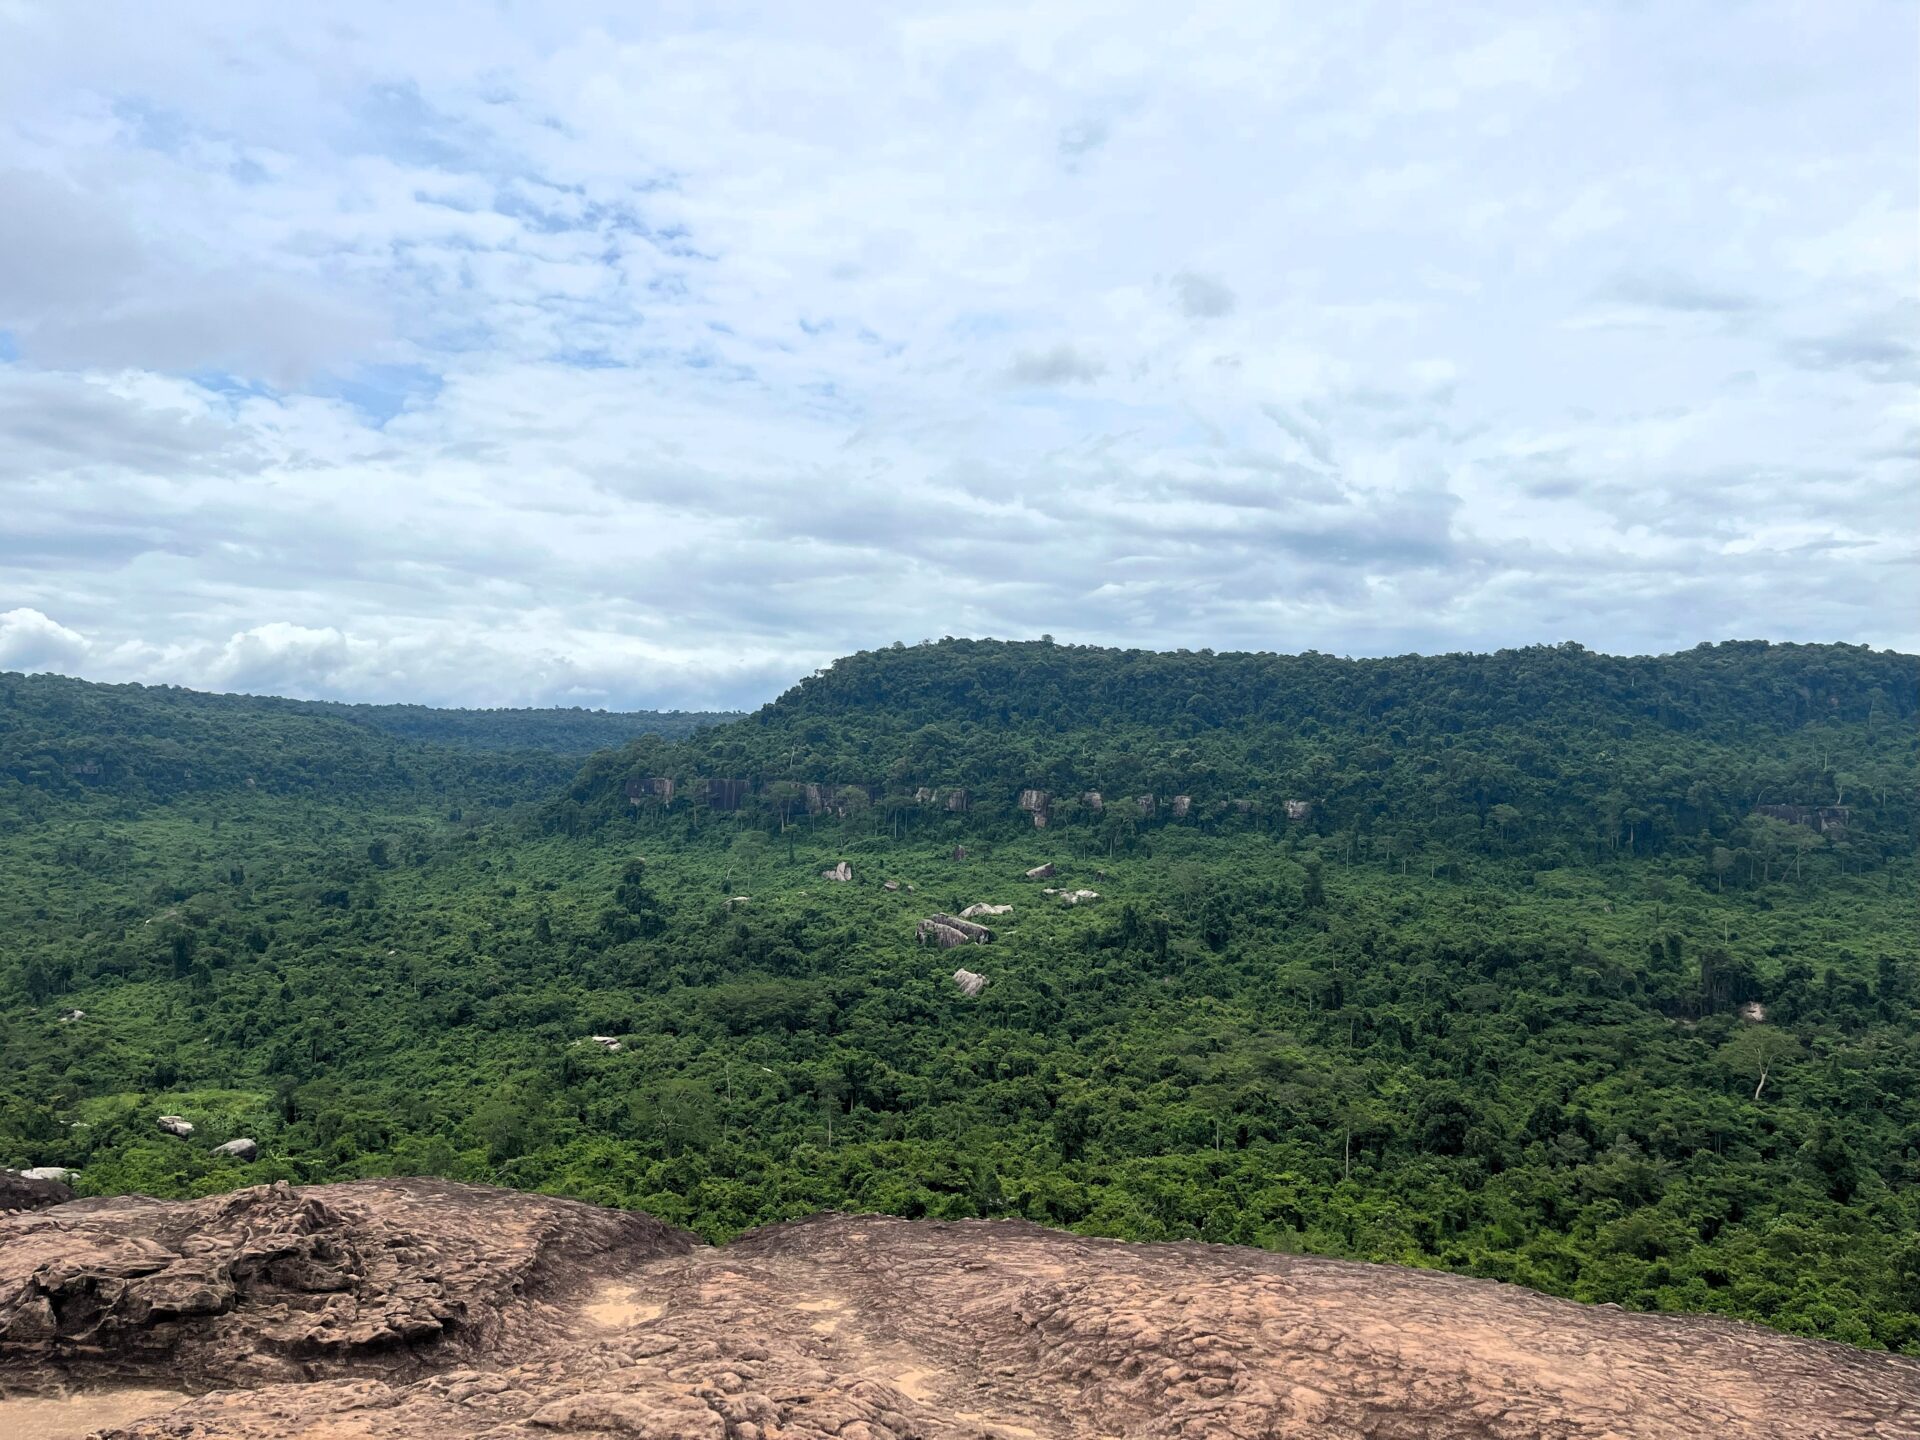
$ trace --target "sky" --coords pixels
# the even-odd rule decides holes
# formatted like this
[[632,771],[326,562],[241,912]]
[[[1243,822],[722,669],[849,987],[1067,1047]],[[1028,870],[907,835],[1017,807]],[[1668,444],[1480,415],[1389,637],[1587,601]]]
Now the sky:
[[685,708],[755,705],[841,653],[948,635],[1368,655],[1577,641],[1610,652],[1664,652],[1715,639],[1836,640],[1920,650],[1920,10],[1890,3],[1144,4],[359,3],[157,5],[0,0],[0,668],[349,700]]

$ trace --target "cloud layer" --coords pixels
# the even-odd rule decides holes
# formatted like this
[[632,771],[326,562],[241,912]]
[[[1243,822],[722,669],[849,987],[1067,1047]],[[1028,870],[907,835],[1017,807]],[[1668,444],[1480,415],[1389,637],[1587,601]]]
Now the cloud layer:
[[372,6],[81,7],[0,2],[0,666],[338,698],[631,705],[752,704],[839,652],[944,633],[1371,653],[1577,639],[1606,650],[1665,649],[1732,635],[1920,646],[1920,430],[1912,13],[1902,4],[1399,7],[980,7]]

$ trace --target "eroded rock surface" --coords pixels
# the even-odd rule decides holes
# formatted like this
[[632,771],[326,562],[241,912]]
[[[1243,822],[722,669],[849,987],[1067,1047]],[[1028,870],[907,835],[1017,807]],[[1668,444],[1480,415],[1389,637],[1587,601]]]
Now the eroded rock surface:
[[479,1348],[501,1340],[511,1318],[529,1336],[542,1328],[531,1299],[543,1285],[565,1280],[611,1250],[627,1256],[689,1251],[695,1239],[646,1217],[537,1196],[429,1180],[392,1180],[294,1190],[283,1182],[196,1202],[162,1202],[139,1197],[78,1201],[0,1218],[0,1381],[111,1375],[209,1386],[309,1379],[322,1373],[418,1372],[421,1347],[444,1339]]
[[[1446,1275],[1201,1245],[1134,1245],[1077,1238],[1014,1222],[933,1223],[835,1215],[766,1229],[722,1250],[694,1246],[656,1222],[533,1197],[419,1182],[372,1182],[303,1192],[261,1191],[190,1205],[82,1203],[0,1221],[0,1252],[48,1216],[72,1224],[100,1271],[164,1231],[172,1253],[238,1255],[242,1215],[280,1216],[254,1235],[352,1235],[365,1279],[333,1292],[248,1292],[221,1316],[91,1331],[130,1370],[156,1374],[178,1354],[136,1340],[161,1325],[204,1325],[268,1339],[316,1293],[349,1296],[387,1336],[321,1348],[265,1375],[110,1432],[123,1440],[403,1440],[639,1437],[643,1440],[1432,1440],[1913,1440],[1920,1435],[1920,1363],[1704,1318],[1642,1316]],[[66,1354],[33,1341],[0,1357],[0,1379]],[[18,1312],[19,1264],[0,1257],[0,1304]],[[289,1218],[309,1205],[344,1221],[304,1229]],[[375,1236],[405,1236],[385,1269]],[[418,1313],[438,1319],[418,1334],[402,1322]]]

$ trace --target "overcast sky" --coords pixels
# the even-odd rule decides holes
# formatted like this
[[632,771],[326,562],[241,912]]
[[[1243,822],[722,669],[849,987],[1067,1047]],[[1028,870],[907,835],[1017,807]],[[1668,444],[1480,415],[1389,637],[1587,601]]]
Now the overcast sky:
[[1839,639],[1920,650],[1916,9],[1892,3],[1088,4],[262,4],[0,0],[0,667],[343,699],[646,706],[752,705],[842,652],[945,634],[1367,654],[1578,640],[1600,650],[1660,652],[1716,638]]

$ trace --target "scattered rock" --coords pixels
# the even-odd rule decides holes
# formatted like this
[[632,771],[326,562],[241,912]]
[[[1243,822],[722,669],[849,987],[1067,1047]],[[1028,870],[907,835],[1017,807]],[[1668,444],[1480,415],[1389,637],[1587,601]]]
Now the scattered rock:
[[1295,822],[1304,821],[1310,818],[1313,810],[1313,802],[1305,799],[1287,799],[1283,802],[1287,820]]
[[1750,1023],[1765,1023],[1768,1013],[1764,1004],[1758,1001],[1748,1001],[1741,1006],[1739,1012],[1742,1019]]
[[821,877],[827,880],[839,882],[848,882],[854,877],[849,863],[842,859],[835,867],[821,872]]
[[961,918],[970,919],[980,915],[995,916],[1011,913],[1014,907],[1010,904],[999,904],[976,903],[965,908],[960,912]]
[[961,967],[955,971],[952,978],[954,984],[964,997],[972,998],[978,995],[986,982],[986,976]]
[[1186,795],[1177,795],[1172,798],[1171,805],[1171,813],[1175,819],[1188,817],[1191,809],[1191,797]]
[[617,1037],[601,1035],[588,1036],[589,1042],[598,1046],[608,1053],[620,1053],[623,1047],[621,1040]]
[[897,880],[889,879],[883,883],[883,889],[890,892],[897,892],[900,888],[900,884]]
[[182,1117],[175,1115],[164,1115],[157,1118],[157,1127],[165,1132],[180,1138],[189,1138],[194,1132],[194,1125]]
[[1064,903],[1070,906],[1074,906],[1101,898],[1097,892],[1085,889],[1070,890],[1064,890],[1056,892]]
[[1029,880],[1045,879],[1054,877],[1057,869],[1053,863],[1046,863],[1025,871],[1025,878]]
[[82,1009],[74,1008],[63,1012],[58,1018],[63,1023],[72,1023],[84,1019],[87,1012]]
[[27,1168],[18,1172],[23,1178],[30,1180],[50,1181],[62,1185],[68,1185],[80,1175],[78,1170],[55,1166]]
[[213,1148],[212,1154],[234,1158],[244,1162],[251,1162],[258,1157],[258,1145],[253,1139],[242,1137],[233,1139]]

